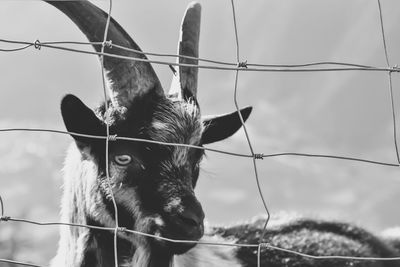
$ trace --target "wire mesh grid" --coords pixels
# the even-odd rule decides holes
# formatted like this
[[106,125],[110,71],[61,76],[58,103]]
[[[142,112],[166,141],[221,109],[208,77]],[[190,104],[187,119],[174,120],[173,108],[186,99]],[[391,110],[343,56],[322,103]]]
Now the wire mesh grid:
[[[329,256],[316,256],[282,248],[263,242],[263,238],[267,230],[270,214],[267,204],[260,185],[257,164],[257,160],[271,157],[290,156],[326,158],[360,162],[391,167],[400,167],[400,159],[397,141],[397,131],[394,95],[392,81],[392,73],[399,73],[400,69],[397,65],[391,67],[387,49],[383,16],[380,0],[377,0],[383,49],[386,63],[386,67],[380,67],[343,62],[314,62],[303,64],[284,65],[270,64],[254,64],[242,61],[240,55],[239,38],[236,21],[236,14],[234,0],[230,0],[235,37],[236,57],[236,62],[225,62],[202,58],[196,58],[180,55],[155,53],[138,51],[114,44],[107,37],[112,11],[113,0],[108,0],[107,21],[104,34],[104,40],[100,42],[76,42],[70,41],[62,42],[18,41],[14,40],[0,39],[0,42],[18,45],[18,47],[10,49],[0,49],[0,52],[15,52],[33,47],[39,50],[43,47],[77,53],[96,55],[100,57],[104,98],[107,111],[107,101],[108,97],[104,72],[103,60],[105,56],[141,61],[171,66],[180,66],[218,70],[226,70],[235,72],[233,96],[233,101],[242,124],[250,153],[237,153],[229,151],[178,143],[167,143],[150,140],[111,135],[109,129],[109,114],[106,112],[106,136],[89,135],[51,129],[27,128],[2,128],[0,132],[28,131],[33,132],[47,132],[59,134],[65,134],[105,140],[106,146],[106,178],[109,188],[111,188],[111,178],[109,174],[108,158],[109,154],[109,142],[114,142],[118,140],[153,143],[168,146],[182,146],[205,150],[230,156],[252,158],[255,180],[260,198],[267,216],[259,242],[255,244],[227,243],[219,243],[199,241],[177,240],[127,229],[119,226],[117,205],[111,189],[110,191],[115,213],[115,227],[106,227],[58,222],[41,222],[11,217],[6,215],[5,203],[0,194],[0,222],[14,222],[27,223],[42,226],[60,226],[81,227],[114,232],[114,249],[115,267],[119,266],[117,254],[118,254],[117,239],[119,231],[162,240],[174,243],[193,243],[199,245],[217,246],[250,247],[257,249],[257,266],[261,267],[261,248],[265,247],[271,249],[307,258],[319,260],[326,259],[335,259],[365,261],[399,261],[400,257],[383,258],[369,257]],[[306,72],[347,71],[363,71],[386,72],[388,76],[388,84],[390,96],[390,103],[392,114],[393,144],[396,153],[397,161],[393,163],[359,158],[333,155],[319,154],[296,153],[292,152],[271,154],[255,153],[252,142],[240,111],[237,97],[239,73],[244,71],[265,72]],[[174,58],[181,57],[195,59],[210,65],[198,64],[200,65],[182,64],[161,60],[150,60],[121,56],[104,52],[105,47],[112,47],[112,46],[142,54],[165,58],[170,57]],[[94,52],[65,46],[70,44],[82,46],[101,46],[101,52]],[[25,266],[43,267],[42,265],[5,259],[0,259],[0,262],[9,263]]]

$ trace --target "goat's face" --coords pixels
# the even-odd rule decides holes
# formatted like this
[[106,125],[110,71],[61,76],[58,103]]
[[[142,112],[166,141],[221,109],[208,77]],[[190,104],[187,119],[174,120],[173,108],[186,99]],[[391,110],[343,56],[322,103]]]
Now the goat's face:
[[[173,239],[196,240],[202,238],[204,213],[200,204],[194,194],[194,190],[199,174],[199,166],[204,150],[185,146],[163,145],[152,142],[110,141],[107,153],[104,139],[102,140],[73,135],[83,160],[92,161],[97,167],[98,173],[92,189],[101,193],[102,203],[109,215],[88,214],[105,226],[114,226],[113,217],[115,213],[112,201],[113,194],[117,205],[120,225],[129,229]],[[185,67],[178,68],[173,87],[166,96],[150,64],[146,62],[109,57],[105,57],[104,62],[111,98],[107,111],[104,104],[94,112],[88,108],[75,96],[69,95],[64,98],[61,106],[63,118],[69,132],[106,136],[106,121],[108,116],[110,134],[153,141],[200,146],[227,138],[240,128],[241,122],[238,112],[219,116],[201,117],[196,97],[197,91],[197,68]],[[53,1],[49,2],[58,8],[72,19],[92,42],[98,42],[102,37],[107,18],[106,14],[87,1]],[[182,30],[179,45],[179,54],[198,58],[198,45],[200,21],[200,4],[191,4],[188,9],[182,23]],[[194,245],[179,243],[168,244],[160,239],[132,236],[132,241],[139,245],[155,247],[174,254],[182,253]],[[111,20],[108,36],[114,45],[123,45],[138,51],[139,47],[115,21]],[[108,53],[146,59],[144,55],[131,50],[125,50],[115,47],[104,49]],[[179,63],[198,64],[196,59],[180,58]],[[241,115],[246,121],[252,108],[241,109]],[[110,166],[108,172],[112,188],[108,186],[106,166]]]
[[[186,240],[199,240],[203,234],[203,224],[204,214],[201,206],[194,193],[194,189],[199,175],[199,166],[205,150],[183,146],[166,145],[149,142],[141,142],[126,140],[109,141],[108,154],[109,174],[113,195],[117,204],[120,225],[129,229],[167,238]],[[128,110],[109,108],[110,120],[110,133],[119,136],[144,139],[152,141],[200,146],[211,141],[223,139],[230,135],[240,127],[239,117],[234,113],[211,119],[202,119],[196,101],[184,101],[155,97],[157,100],[144,101]],[[96,179],[88,179],[96,181],[93,190],[102,192],[104,206],[108,212],[108,216],[103,215],[97,218],[95,213],[92,219],[105,226],[113,227],[115,214],[106,173],[106,141],[78,136],[74,136],[77,146],[81,152],[83,160],[91,160],[97,166],[98,172]],[[65,124],[70,132],[98,135],[105,135],[106,131],[104,105],[94,112],[88,108],[75,96],[69,95],[62,100],[62,112]],[[163,248],[175,254],[184,252],[194,245],[178,243],[166,243],[158,239],[149,239],[132,236],[133,240]],[[244,109],[243,114],[244,118],[248,117],[250,109]],[[218,129],[229,129],[222,132]]]
[[[167,146],[158,144],[123,141],[112,144],[110,151],[110,175],[116,177],[120,184],[120,193],[128,189],[132,192],[131,197],[124,206],[136,211],[134,224],[135,230],[146,232],[168,238],[190,240],[198,240],[203,234],[203,224],[204,214],[200,204],[194,194],[194,189],[199,173],[199,164],[204,150],[177,146]],[[128,128],[134,131],[126,135],[161,142],[197,145],[201,145],[202,123],[197,104],[178,101],[174,102],[164,99],[160,99],[155,106],[145,112],[153,115],[143,122],[143,117],[135,118],[135,115],[129,116],[117,132],[121,132]],[[173,244],[164,247],[174,253],[185,252],[190,246]],[[152,244],[161,245],[166,243],[151,239]],[[134,194],[135,202],[131,201]],[[117,191],[114,195],[120,195]]]

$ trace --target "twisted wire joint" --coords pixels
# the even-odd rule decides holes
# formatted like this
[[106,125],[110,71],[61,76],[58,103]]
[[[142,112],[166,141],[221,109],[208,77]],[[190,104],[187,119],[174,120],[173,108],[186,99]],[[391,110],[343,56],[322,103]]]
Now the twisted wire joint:
[[246,61],[240,62],[237,63],[237,67],[240,68],[248,68],[247,63],[247,59]]
[[112,48],[112,40],[107,40],[109,41],[104,41],[102,45],[105,47]]
[[400,68],[397,64],[392,67],[391,68],[390,72],[400,72]]
[[260,153],[262,154],[253,154],[253,156],[255,159],[259,159],[263,160],[264,158],[264,154]]
[[34,44],[34,48],[38,50],[41,50],[41,46],[42,47],[41,43],[38,39],[36,40],[35,40]]
[[0,221],[8,221],[12,218],[9,216],[1,216],[0,219]]
[[117,139],[117,135],[116,134],[114,135],[110,135],[107,137],[109,141],[116,141]]

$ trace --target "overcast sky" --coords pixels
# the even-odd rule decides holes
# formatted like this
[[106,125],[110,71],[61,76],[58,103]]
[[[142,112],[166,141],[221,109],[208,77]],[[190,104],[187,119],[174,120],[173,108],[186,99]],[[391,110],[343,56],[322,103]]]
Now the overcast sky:
[[[292,73],[270,72],[240,72],[238,87],[238,101],[241,106],[251,105],[255,108],[247,124],[252,143],[256,153],[302,152],[355,157],[396,163],[387,72],[322,72]],[[326,61],[348,62],[382,67],[386,66],[382,41],[377,1],[353,0],[286,0],[235,1],[241,60],[250,63],[279,64],[298,64]],[[278,157],[257,161],[262,188],[271,212],[292,211],[324,218],[333,218],[354,221],[371,229],[379,230],[400,224],[400,215],[396,211],[400,193],[400,173],[398,168],[335,160],[292,157]],[[31,48],[20,52],[0,53],[1,96],[0,101],[0,128],[35,127],[64,130],[58,106],[63,95],[71,92],[94,108],[103,98],[100,65],[97,57],[43,48],[39,50]],[[36,220],[57,220],[63,156],[71,137],[34,133],[0,133],[0,193],[6,201],[9,213],[26,216]],[[197,192],[210,222],[224,223],[247,219],[264,211],[256,189],[253,166],[251,160],[208,153]],[[149,1],[115,0],[113,6],[112,15],[132,36],[144,51],[174,54],[176,50],[180,21],[188,1]],[[85,37],[67,18],[52,6],[37,0],[8,1],[0,0],[0,39],[27,41],[86,41]],[[201,57],[236,63],[235,40],[230,1],[208,1],[201,1],[203,9],[200,48]],[[201,69],[199,75],[199,100],[204,114],[226,113],[234,110],[233,98],[234,72]],[[394,65],[400,63],[400,2],[395,0],[382,0],[382,5],[390,64]],[[241,131],[232,138],[211,147],[244,153],[250,153],[244,135]],[[169,67],[162,65],[153,65],[167,91],[172,76]],[[393,73],[393,88],[395,92],[396,113],[400,118],[400,82],[398,73]],[[93,1],[104,9],[108,8],[108,1]],[[14,48],[17,46],[0,43],[0,48]]]

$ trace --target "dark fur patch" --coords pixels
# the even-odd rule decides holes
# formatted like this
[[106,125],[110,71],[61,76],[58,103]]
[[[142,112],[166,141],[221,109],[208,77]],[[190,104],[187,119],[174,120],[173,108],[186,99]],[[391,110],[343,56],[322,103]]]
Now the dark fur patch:
[[[113,266],[114,262],[114,232],[92,229],[90,231],[89,243],[95,245],[91,247],[89,246],[84,254],[83,265],[81,265],[87,267],[98,266]],[[119,255],[118,261],[121,263],[127,260],[130,260],[135,251],[135,249],[131,242],[120,238],[117,239],[118,257]],[[104,226],[95,220],[88,218],[88,224],[95,226]]]
[[[263,242],[268,243],[274,246],[316,256],[341,256],[364,257],[395,257],[395,252],[389,245],[365,230],[350,224],[312,220],[298,220],[293,222],[281,225],[267,230]],[[315,260],[276,250],[270,249],[264,247],[261,251],[261,259],[262,265],[274,267],[282,266],[295,267],[327,267],[346,266],[369,267],[389,266],[393,267],[398,265],[398,263],[392,262],[387,262],[328,259],[324,260]],[[238,243],[258,244],[262,231],[261,224],[255,223],[253,224],[246,224],[228,228],[220,228],[216,229],[216,233],[221,235],[226,238],[236,238]],[[252,267],[257,266],[257,248],[239,248],[237,251],[237,257],[245,267]]]

